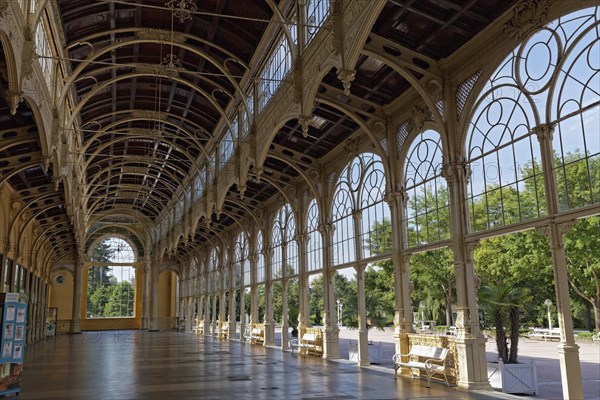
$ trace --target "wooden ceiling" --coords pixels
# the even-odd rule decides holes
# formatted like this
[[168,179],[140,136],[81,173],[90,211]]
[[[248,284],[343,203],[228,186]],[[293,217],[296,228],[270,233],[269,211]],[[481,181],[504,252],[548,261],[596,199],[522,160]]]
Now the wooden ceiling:
[[[248,73],[255,52],[274,18],[271,0],[195,0],[196,11],[182,21],[163,0],[57,0],[69,69],[78,73],[74,88],[75,99],[82,104],[76,116],[81,128],[80,137],[86,162],[87,209],[92,213],[128,208],[155,222],[171,206],[174,194],[216,140],[215,130],[223,117],[222,111],[232,106],[238,85]],[[384,40],[389,54],[411,53],[416,79],[435,62],[450,56],[517,1],[511,0],[389,0],[372,28],[369,42]],[[295,181],[299,174],[286,159],[306,169],[333,151],[358,129],[358,125],[342,112],[318,100],[312,114],[316,116],[305,138],[298,120],[289,120],[274,138],[271,148],[278,157],[267,157],[262,180],[251,179],[246,185],[245,197],[241,200],[236,187],[230,188],[223,215],[200,227],[192,239],[201,242],[222,231],[276,194],[275,184]],[[346,95],[334,69],[321,82],[320,94],[344,103],[358,104],[366,122],[373,111],[395,101],[410,89],[410,83],[390,67],[374,57],[363,54],[358,61],[350,95]],[[35,123],[25,103],[21,105],[14,116],[9,114],[7,103],[1,100],[0,132],[3,136],[0,157],[0,171],[5,174],[18,164],[41,157]],[[41,164],[11,177],[8,182],[25,198],[35,192],[40,197],[55,189],[49,171]],[[55,195],[48,197],[56,206],[41,213],[37,218],[42,223],[55,225],[52,231],[68,247],[73,247],[73,233],[63,207],[62,191],[57,188]],[[13,145],[4,146],[4,141],[16,137],[24,139]],[[94,62],[84,61],[93,54]]]

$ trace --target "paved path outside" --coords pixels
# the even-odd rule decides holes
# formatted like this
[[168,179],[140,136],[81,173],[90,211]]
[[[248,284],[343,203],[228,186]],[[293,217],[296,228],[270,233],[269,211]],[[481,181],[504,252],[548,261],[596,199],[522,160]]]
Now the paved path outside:
[[[519,362],[527,363],[534,360],[537,369],[539,392],[536,396],[524,396],[538,399],[551,400],[558,400],[563,399],[558,350],[556,342],[547,342],[524,338],[519,343]],[[600,344],[590,342],[577,343],[580,347],[580,358],[584,390],[585,400],[600,400]],[[393,364],[391,358],[395,351],[393,340],[393,331],[390,327],[383,331],[372,328],[369,332],[369,339],[377,344],[381,341],[382,353],[382,360],[381,367],[393,369]],[[340,352],[343,359],[349,359],[349,341],[358,339],[358,331],[343,327],[340,331]],[[490,338],[486,344],[487,362],[496,362],[497,356],[494,339]],[[280,345],[280,336],[278,331],[276,337],[277,345]]]

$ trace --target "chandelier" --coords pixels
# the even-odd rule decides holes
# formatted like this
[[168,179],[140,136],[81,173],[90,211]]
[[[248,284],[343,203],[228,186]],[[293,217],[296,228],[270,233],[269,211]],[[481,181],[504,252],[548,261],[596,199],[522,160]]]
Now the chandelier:
[[178,18],[180,23],[182,23],[191,18],[196,11],[197,7],[194,0],[171,0],[164,4],[172,11],[174,16]]

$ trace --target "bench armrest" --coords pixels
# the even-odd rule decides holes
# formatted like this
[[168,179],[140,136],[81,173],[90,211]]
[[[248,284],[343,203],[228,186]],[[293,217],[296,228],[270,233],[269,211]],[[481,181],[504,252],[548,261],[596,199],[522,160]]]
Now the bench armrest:
[[400,363],[402,357],[408,357],[412,355],[410,354],[405,354],[397,353],[393,355],[392,359],[394,363]]
[[425,364],[428,366],[432,365],[443,366],[445,365],[445,358],[443,359],[431,358],[425,360]]

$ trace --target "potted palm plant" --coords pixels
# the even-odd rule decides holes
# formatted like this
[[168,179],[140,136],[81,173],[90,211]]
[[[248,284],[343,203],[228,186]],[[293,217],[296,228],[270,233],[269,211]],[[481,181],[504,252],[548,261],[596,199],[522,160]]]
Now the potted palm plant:
[[491,386],[506,393],[528,393],[535,394],[537,390],[537,377],[534,363],[518,363],[518,349],[521,311],[525,303],[530,300],[531,296],[528,289],[504,283],[495,283],[497,284],[481,286],[479,293],[480,303],[493,326],[495,333],[495,337],[499,363],[488,366],[488,374]]

